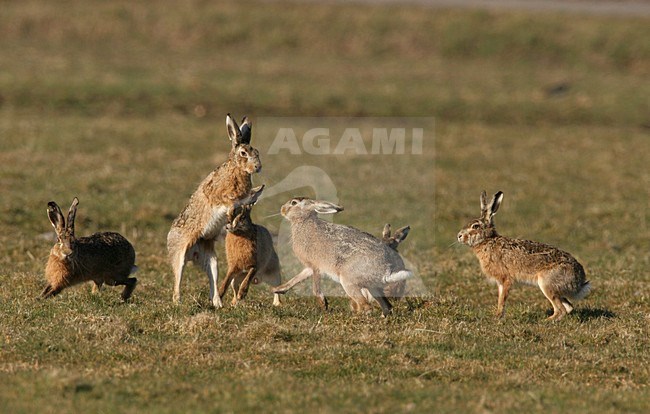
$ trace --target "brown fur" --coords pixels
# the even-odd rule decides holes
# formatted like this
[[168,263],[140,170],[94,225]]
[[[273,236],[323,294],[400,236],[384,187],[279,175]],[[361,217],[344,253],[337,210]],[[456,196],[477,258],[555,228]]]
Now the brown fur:
[[477,256],[482,270],[485,275],[496,282],[499,288],[497,308],[497,316],[502,317],[505,310],[505,303],[511,286],[518,282],[538,285],[555,310],[550,318],[558,320],[573,309],[572,301],[582,299],[590,291],[590,285],[585,276],[584,268],[571,254],[549,245],[533,241],[507,238],[498,234],[493,222],[493,217],[500,205],[502,198],[502,192],[496,193],[489,204],[484,191],[481,197],[481,217],[470,222],[458,233],[459,242],[469,245]]
[[242,130],[228,114],[226,121],[229,136],[232,142],[232,148],[227,160],[208,175],[200,184],[181,213],[174,221],[168,234],[167,243],[169,256],[175,277],[173,301],[180,302],[180,284],[185,263],[191,260],[205,271],[210,281],[210,296],[212,304],[216,307],[222,306],[217,290],[218,267],[214,245],[226,222],[226,210],[248,194],[252,186],[251,175],[261,169],[258,151],[249,145],[250,139],[250,124],[245,119]]
[[45,270],[45,276],[48,283],[41,295],[45,299],[56,295],[66,288],[80,283],[92,280],[95,284],[93,290],[98,290],[104,283],[111,286],[125,285],[122,295],[123,300],[128,300],[137,282],[137,278],[128,278],[135,269],[135,252],[132,245],[120,234],[112,232],[96,233],[88,237],[76,238],[74,234],[74,218],[78,201],[75,197],[66,223],[56,203],[50,202],[48,206],[48,214],[57,233],[58,241],[51,250]]
[[[227,229],[225,244],[228,263],[228,272],[226,278],[219,289],[219,294],[222,299],[229,284],[233,287],[234,295],[232,302],[233,306],[246,296],[250,282],[257,283],[261,280],[273,286],[277,286],[281,283],[279,260],[273,245],[271,236],[267,229],[262,226],[254,224],[251,219],[250,214],[253,205],[261,193],[263,186],[258,189],[252,189],[251,198],[247,204],[229,209]],[[274,294],[274,305],[280,305],[279,296]]]

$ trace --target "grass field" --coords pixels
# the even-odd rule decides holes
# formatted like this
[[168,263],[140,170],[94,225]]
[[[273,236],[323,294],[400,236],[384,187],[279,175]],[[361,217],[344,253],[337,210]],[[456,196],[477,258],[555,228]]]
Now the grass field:
[[[3,412],[387,412],[646,412],[650,404],[650,166],[650,28],[649,19],[555,14],[441,10],[411,6],[288,4],[273,2],[57,2],[3,2],[0,18],[0,406]],[[323,313],[309,295],[288,294],[281,308],[272,308],[270,293],[258,286],[238,308],[209,309],[207,278],[190,265],[184,278],[182,305],[172,305],[172,274],[166,261],[165,238],[171,223],[201,179],[226,158],[229,148],[223,120],[226,112],[282,121],[282,117],[351,117],[351,124],[369,117],[421,118],[427,133],[421,155],[315,155],[267,154],[274,137],[256,125],[252,143],[260,149],[264,171],[253,182],[274,186],[299,166],[317,166],[331,179],[344,210],[334,220],[378,234],[385,222],[413,227],[400,250],[418,272],[426,294],[398,301],[391,317],[352,314],[344,297],[333,296],[330,311]],[[527,286],[512,290],[505,319],[495,321],[496,287],[487,284],[469,248],[453,244],[458,229],[477,214],[482,189],[506,193],[495,223],[504,235],[547,241],[573,253],[584,265],[595,290],[571,315],[557,324],[544,321],[551,308],[539,290]],[[44,286],[43,269],[53,240],[45,211],[49,199],[67,207],[74,196],[80,197],[77,234],[113,229],[122,232],[136,247],[139,284],[129,305],[122,304],[114,287],[92,296],[89,284],[69,289],[51,301],[35,300]],[[280,206],[295,193],[311,195],[309,187],[264,198],[256,208],[255,219],[275,233],[281,232]],[[299,270],[281,245],[285,280]],[[225,273],[225,256],[220,249],[221,275]]]

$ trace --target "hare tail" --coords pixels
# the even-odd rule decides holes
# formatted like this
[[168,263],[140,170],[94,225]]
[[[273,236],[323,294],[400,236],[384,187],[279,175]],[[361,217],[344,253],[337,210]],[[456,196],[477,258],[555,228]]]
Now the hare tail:
[[590,293],[591,289],[591,285],[589,281],[585,281],[587,282],[584,282],[581,288],[571,299],[575,300],[573,301],[578,301],[583,299]]
[[413,276],[413,272],[409,270],[400,270],[402,271],[395,272],[384,278],[384,283],[389,284],[387,283],[392,283],[400,281],[405,280]]

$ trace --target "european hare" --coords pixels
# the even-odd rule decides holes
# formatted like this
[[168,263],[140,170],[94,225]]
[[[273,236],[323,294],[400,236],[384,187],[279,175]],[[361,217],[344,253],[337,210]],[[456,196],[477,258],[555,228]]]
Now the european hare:
[[[391,235],[391,228],[390,224],[386,224],[383,229],[381,241],[393,250],[397,251],[397,247],[407,236],[410,230],[410,226],[403,227],[397,230]],[[406,280],[401,280],[386,285],[383,289],[385,297],[398,299],[404,296],[406,285]],[[296,285],[312,276],[313,272],[304,271],[283,285],[273,290],[281,293],[285,293]],[[362,289],[363,296],[370,302],[374,301],[373,297],[366,289]],[[327,299],[318,300],[324,308],[327,308]],[[356,302],[351,299],[353,310],[356,306]],[[319,291],[320,287],[315,289]]]
[[498,297],[497,316],[502,317],[509,290],[513,283],[520,282],[537,285],[552,305],[554,312],[548,319],[559,320],[574,309],[572,303],[582,299],[589,293],[591,287],[589,282],[585,280],[585,273],[581,264],[570,254],[551,246],[533,241],[513,239],[499,235],[495,228],[493,219],[503,199],[503,193],[498,191],[488,203],[486,191],[483,191],[480,198],[481,216],[467,224],[457,235],[458,241],[471,247],[478,258],[482,270],[487,277],[496,281],[498,288]]
[[185,263],[191,260],[205,271],[209,277],[210,301],[215,308],[222,308],[222,303],[217,290],[218,275],[217,256],[214,249],[216,240],[226,223],[226,211],[239,200],[247,196],[252,186],[251,175],[262,170],[258,151],[250,146],[251,134],[251,124],[245,117],[240,128],[228,113],[226,120],[227,132],[232,145],[228,159],[208,175],[200,184],[179,216],[175,219],[167,236],[167,247],[175,279],[173,301],[177,303],[180,301],[180,286]]
[[110,286],[125,285],[121,296],[125,302],[129,299],[137,283],[137,279],[129,276],[138,269],[135,264],[135,252],[133,246],[122,235],[112,232],[96,233],[87,237],[76,238],[74,224],[79,200],[75,197],[69,210],[66,221],[58,205],[53,201],[49,201],[47,212],[50,221],[56,232],[57,242],[51,250],[45,270],[45,276],[48,283],[40,296],[44,298],[53,297],[69,286],[93,280],[93,291],[97,291],[105,283]]
[[[228,264],[228,272],[224,281],[219,289],[219,294],[222,300],[229,284],[233,290],[233,305],[245,297],[250,283],[256,284],[262,281],[272,286],[278,286],[281,282],[279,259],[274,248],[271,235],[265,227],[253,223],[250,216],[252,206],[256,203],[264,188],[263,185],[252,190],[249,198],[228,209],[226,228],[227,232],[225,241]],[[280,306],[279,295],[274,293],[273,306]]]
[[353,309],[357,311],[368,310],[370,305],[364,292],[365,289],[381,306],[383,315],[387,316],[391,310],[391,306],[383,291],[386,285],[406,279],[412,275],[411,271],[405,269],[403,261],[396,251],[372,235],[351,227],[330,223],[319,218],[317,214],[330,214],[342,211],[342,207],[328,202],[312,200],[308,198],[299,197],[292,199],[281,207],[281,213],[291,224],[292,245],[294,253],[306,268],[289,282],[273,290],[277,293],[284,293],[298,282],[312,275],[313,292],[323,307],[327,308],[327,302],[320,289],[320,274],[326,274],[340,283],[348,296],[352,299]]

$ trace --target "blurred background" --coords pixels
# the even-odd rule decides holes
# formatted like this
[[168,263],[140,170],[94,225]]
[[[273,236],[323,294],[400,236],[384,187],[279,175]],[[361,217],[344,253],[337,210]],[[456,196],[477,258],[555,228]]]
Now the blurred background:
[[[230,373],[234,385],[223,384],[234,407],[258,407],[250,399],[240,403],[235,392],[261,375],[271,396],[283,381],[320,388],[315,378],[348,379],[361,387],[350,389],[347,408],[358,407],[354,395],[373,396],[373,384],[393,381],[394,410],[407,410],[400,395],[420,390],[427,378],[454,385],[466,380],[467,388],[451,388],[451,411],[463,411],[466,392],[478,399],[487,382],[497,389],[563,392],[569,406],[580,407],[580,395],[594,384],[602,386],[598,401],[619,401],[618,387],[642,391],[639,384],[648,383],[647,327],[650,279],[650,14],[648,1],[152,1],[145,2],[86,0],[0,2],[0,304],[5,317],[1,360],[20,373],[10,383],[24,385],[23,395],[63,395],[76,388],[78,371],[90,368],[90,378],[80,382],[82,390],[108,381],[120,390],[156,377],[134,401],[154,399],[168,391],[179,372],[204,385],[205,367]],[[171,308],[171,273],[166,258],[164,237],[197,185],[230,151],[223,118],[229,113],[254,119],[253,145],[261,149],[263,172],[252,179],[271,188],[298,167],[319,167],[331,181],[345,210],[334,219],[379,235],[385,222],[413,229],[399,250],[416,269],[435,305],[400,305],[397,319],[407,325],[433,323],[432,332],[450,332],[436,349],[419,335],[396,338],[403,328],[387,325],[386,332],[369,323],[364,328],[349,323],[347,304],[342,298],[321,324],[321,313],[302,297],[290,300],[287,309],[270,311],[268,291],[261,289],[250,294],[251,306],[215,313],[205,309],[208,281],[195,268],[189,267],[183,288],[189,300],[181,308]],[[514,322],[521,325],[507,333],[493,331],[495,289],[486,285],[470,249],[453,244],[458,230],[479,212],[479,192],[504,191],[506,197],[495,221],[500,232],[509,236],[534,239],[567,249],[583,263],[595,288],[585,311],[573,323],[594,323],[577,342],[575,358],[562,359],[570,347],[555,328],[527,331],[529,325],[543,318],[543,299],[535,289],[519,289],[511,306]],[[49,199],[67,207],[74,196],[80,197],[77,233],[116,229],[132,240],[138,254],[140,283],[134,294],[135,306],[115,309],[116,291],[92,300],[87,286],[66,291],[60,301],[32,304],[32,298],[43,287],[43,266],[52,245],[52,230],[44,210]],[[422,154],[349,155],[269,154],[275,133],[263,120],[331,118],[365,124],[371,118],[426,119]],[[253,218],[277,235],[282,221],[276,212],[294,194],[315,196],[309,186],[299,186],[260,201]],[[215,343],[232,350],[219,334],[206,334],[214,326],[230,329],[229,340],[243,347],[229,361],[195,359],[197,349],[206,359]],[[283,365],[283,356],[263,345],[278,342],[323,356]],[[52,393],[29,386],[36,371],[36,383],[51,392],[51,375],[31,366],[38,360],[63,372]],[[220,387],[197,391],[194,408],[205,407]],[[534,342],[536,346],[524,361],[508,363],[511,353]],[[601,367],[600,346],[616,346],[610,368]],[[236,358],[263,360],[259,370],[245,371]],[[565,388],[565,373],[579,370],[576,386]],[[99,324],[108,313],[123,323],[114,328]],[[551,348],[556,357],[551,364],[539,356]],[[350,345],[347,340],[368,328],[367,336]],[[279,323],[287,330],[278,337],[268,335]],[[143,364],[137,369],[122,362],[134,357]],[[187,409],[171,396],[167,408]],[[597,318],[620,314],[613,325]],[[296,264],[285,269],[285,280],[297,270]],[[111,376],[127,379],[113,384]]]

